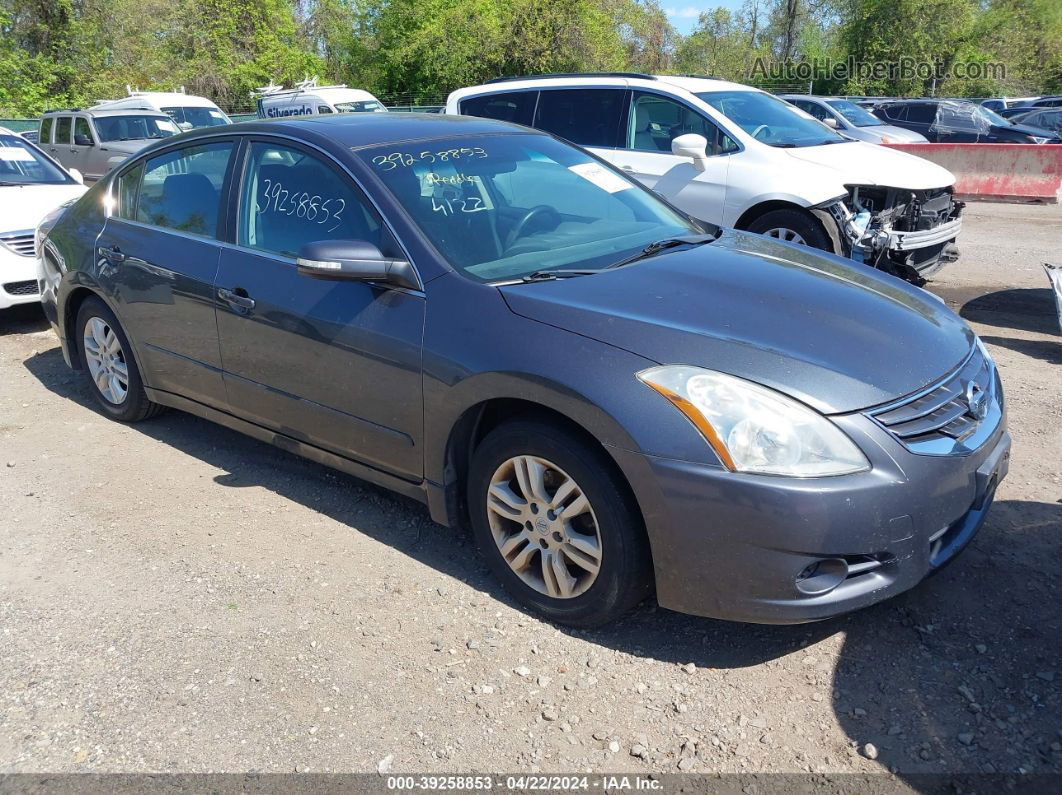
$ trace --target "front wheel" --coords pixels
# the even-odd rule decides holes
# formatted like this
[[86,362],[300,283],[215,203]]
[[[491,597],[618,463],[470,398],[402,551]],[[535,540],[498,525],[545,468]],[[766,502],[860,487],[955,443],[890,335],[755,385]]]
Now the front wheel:
[[781,209],[768,212],[758,217],[747,227],[749,231],[788,242],[804,245],[832,252],[832,245],[826,233],[815,219],[802,210],[796,209]]
[[135,422],[153,416],[161,411],[162,407],[147,398],[129,341],[114,314],[99,298],[87,298],[79,308],[76,325],[78,349],[82,367],[96,402],[107,415],[114,419],[125,422]]
[[520,602],[554,622],[581,627],[597,626],[622,616],[651,591],[651,558],[640,515],[619,475],[603,454],[578,437],[546,422],[513,421],[492,431],[475,450],[468,480],[468,502],[477,542],[492,571]]

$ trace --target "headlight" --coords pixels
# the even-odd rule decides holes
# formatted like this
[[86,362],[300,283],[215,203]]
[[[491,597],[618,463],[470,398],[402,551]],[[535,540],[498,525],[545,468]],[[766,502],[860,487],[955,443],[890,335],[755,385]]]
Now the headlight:
[[885,134],[881,134],[880,139],[880,144],[888,144],[899,143],[900,140]]
[[1049,139],[1045,137],[1028,136],[1031,142],[1037,144],[1042,144],[1046,143]]
[[979,336],[975,335],[975,344],[986,361],[989,363],[990,367],[994,369],[996,366],[994,359],[984,343]]
[[869,470],[869,462],[852,441],[828,419],[809,408],[779,393],[746,380],[702,368],[674,365],[655,367],[638,373],[637,377],[673,403],[698,429],[729,470],[765,474],[805,477],[840,475]]

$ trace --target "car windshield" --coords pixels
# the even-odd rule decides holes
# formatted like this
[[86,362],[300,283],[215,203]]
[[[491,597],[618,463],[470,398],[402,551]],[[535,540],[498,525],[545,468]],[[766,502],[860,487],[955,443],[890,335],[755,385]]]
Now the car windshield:
[[546,136],[526,134],[502,134],[395,144],[358,150],[360,156],[444,257],[457,271],[480,282],[516,281],[539,271],[606,268],[638,252],[653,242],[677,236],[703,234],[705,230],[632,181],[578,149]]
[[74,181],[61,169],[36,150],[34,146],[19,136],[2,132],[0,136],[0,185],[61,184],[69,184]]
[[170,116],[181,129],[186,130],[225,125],[232,122],[220,109],[207,107],[192,107],[182,106],[180,107],[165,107],[160,109],[165,113]]
[[335,103],[334,106],[338,113],[367,112],[375,112],[386,110],[380,102],[373,100],[366,101],[356,101]]
[[93,119],[101,142],[149,139],[159,139],[172,136],[180,131],[172,119],[161,115],[117,115],[113,116],[100,116]]
[[826,100],[827,104],[839,113],[849,122],[857,127],[863,127],[880,126],[885,123],[876,117],[863,108],[847,100]]
[[784,148],[813,146],[846,142],[848,139],[832,131],[824,125],[775,96],[757,91],[697,92],[698,97],[731,120],[756,139],[771,146]]

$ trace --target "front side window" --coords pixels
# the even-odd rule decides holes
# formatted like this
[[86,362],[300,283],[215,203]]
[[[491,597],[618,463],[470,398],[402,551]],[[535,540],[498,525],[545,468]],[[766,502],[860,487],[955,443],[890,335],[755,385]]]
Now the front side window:
[[623,126],[623,112],[625,101],[625,89],[561,89],[557,90],[543,90],[539,96],[534,126],[574,143],[587,146],[614,147],[620,146],[621,130]]
[[849,140],[803,114],[784,101],[772,95],[758,91],[697,92],[696,96],[721,113],[758,141],[774,147],[791,148],[850,142]]
[[220,109],[215,108],[194,106],[175,106],[160,108],[183,130],[187,130],[207,127],[222,126],[232,122]]
[[824,121],[828,118],[833,118],[832,114],[825,108],[816,103],[805,101],[796,100],[790,102],[797,107],[820,121]]
[[74,143],[79,146],[92,146],[93,142],[91,130],[87,119],[83,117],[76,117],[74,125]]
[[296,256],[300,248],[307,243],[325,240],[361,240],[385,249],[382,227],[377,214],[367,206],[353,186],[335,170],[334,166],[299,149],[257,141],[249,146],[243,184],[237,241],[242,245],[287,256]]
[[332,114],[333,112],[332,107],[325,105],[319,105],[317,110],[319,114]]
[[366,100],[362,101],[355,101],[334,103],[335,108],[338,113],[377,112],[383,112],[386,110],[380,102],[373,100]]
[[31,144],[20,136],[6,133],[0,133],[0,185],[57,184],[70,184],[74,181],[43,155]]
[[538,270],[606,267],[662,238],[704,233],[698,225],[671,209],[653,194],[580,149],[540,134],[500,134],[377,146],[357,151],[362,159],[439,252],[459,273],[481,282],[516,280]]
[[459,109],[461,114],[499,120],[529,126],[533,124],[535,107],[538,95],[538,91],[523,91],[487,95],[467,98],[460,102]]
[[58,144],[67,144],[71,143],[72,120],[71,116],[63,116],[58,118],[56,127],[54,143]]
[[857,127],[865,127],[878,126],[882,125],[882,121],[863,108],[847,100],[841,100],[827,100],[828,105],[843,116],[847,121]]
[[212,237],[216,236],[220,210],[220,195],[233,144],[228,142],[187,147],[162,154],[147,160],[137,202],[136,219],[142,222],[174,230]]
[[38,139],[38,143],[51,143],[51,138],[53,123],[53,117],[44,117],[41,122]]
[[172,136],[180,131],[173,120],[167,116],[157,115],[117,115],[95,117],[95,125],[101,142],[152,139],[159,139]]
[[[650,93],[635,92],[633,97],[628,132],[627,148],[643,151],[671,153],[673,138],[690,133],[704,136],[709,143],[709,154],[736,150],[737,146],[729,137],[719,131],[715,125],[701,114],[690,108],[669,98]],[[723,144],[717,143],[720,135]]]

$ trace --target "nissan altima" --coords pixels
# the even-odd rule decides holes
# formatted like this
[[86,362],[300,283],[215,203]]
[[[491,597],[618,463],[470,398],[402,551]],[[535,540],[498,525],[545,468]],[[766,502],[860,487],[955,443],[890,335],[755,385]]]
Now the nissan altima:
[[817,620],[874,603],[908,589],[954,558],[980,529],[1008,465],[1010,444],[1000,381],[989,353],[961,319],[924,290],[816,250],[694,221],[595,156],[542,132],[487,119],[408,114],[358,114],[242,124],[175,135],[134,156],[39,230],[42,301],[70,366],[82,372],[100,411],[120,422],[145,421],[166,407],[190,412],[423,502],[443,526],[472,528],[489,568],[522,604],[556,622],[585,627],[612,620],[652,593],[667,608],[718,618],[774,623]]

